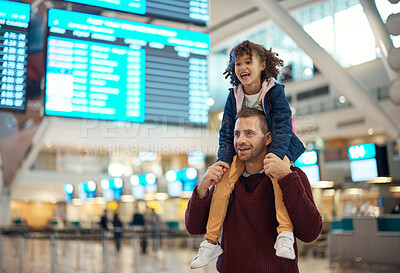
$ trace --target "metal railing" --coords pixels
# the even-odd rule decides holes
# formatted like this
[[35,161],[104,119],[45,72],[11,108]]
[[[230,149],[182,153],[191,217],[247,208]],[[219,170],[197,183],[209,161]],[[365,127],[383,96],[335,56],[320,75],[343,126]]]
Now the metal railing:
[[[346,101],[343,103],[340,102],[338,97],[336,98],[330,97],[326,99],[317,99],[316,97],[317,102],[307,103],[307,104],[296,102],[292,104],[296,110],[295,118],[323,113],[331,111],[339,110],[353,107],[352,102]],[[369,90],[369,92],[378,102],[389,99],[389,86],[384,86],[373,90]]]
[[[26,228],[4,227],[0,229],[0,272],[4,272],[5,261],[5,257],[13,257],[12,273],[33,272],[27,267],[33,265],[35,260],[40,260],[40,266],[47,268],[39,272],[48,272],[48,267],[51,273],[62,272],[56,268],[63,268],[68,267],[72,268],[68,272],[83,270],[87,271],[87,261],[97,253],[97,260],[101,260],[102,264],[98,265],[97,269],[91,269],[87,272],[117,272],[114,267],[112,254],[117,253],[110,250],[110,244],[115,239],[112,231],[108,232],[98,229],[88,229],[78,228],[57,230],[59,229],[52,229],[41,231],[33,231]],[[202,240],[202,236],[191,236],[186,231],[170,229],[146,230],[135,230],[131,229],[124,229],[122,238],[125,248],[129,248],[130,260],[133,264],[128,272],[138,273],[142,271],[141,262],[141,242],[146,241],[151,241],[153,246],[157,244],[157,250],[153,249],[153,253],[157,256],[159,270],[154,272],[166,272],[168,251],[168,244],[181,239],[185,244],[185,248],[190,251],[186,254],[185,262],[189,269],[189,261],[195,257],[194,247],[199,245],[196,241]],[[208,272],[207,266],[203,272]],[[9,247],[5,247],[8,240]],[[100,247],[101,251],[97,251]],[[90,250],[91,254],[87,254]]]

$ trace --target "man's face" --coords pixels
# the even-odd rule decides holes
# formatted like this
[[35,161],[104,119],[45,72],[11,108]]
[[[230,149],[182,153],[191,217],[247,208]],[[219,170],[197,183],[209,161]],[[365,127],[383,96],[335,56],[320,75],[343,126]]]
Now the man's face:
[[261,162],[267,153],[268,147],[271,141],[270,132],[266,136],[262,131],[260,125],[260,119],[256,116],[252,116],[254,117],[238,118],[235,124],[234,139],[234,146],[240,160],[244,161],[261,160]]

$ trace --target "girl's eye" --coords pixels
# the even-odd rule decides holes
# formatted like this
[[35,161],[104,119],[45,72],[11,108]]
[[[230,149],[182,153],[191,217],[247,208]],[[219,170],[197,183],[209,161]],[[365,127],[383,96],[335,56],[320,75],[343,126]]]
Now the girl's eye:
[[234,64],[237,66],[240,66],[240,64],[238,63]]
[[252,61],[247,61],[246,64],[250,64],[251,62]]

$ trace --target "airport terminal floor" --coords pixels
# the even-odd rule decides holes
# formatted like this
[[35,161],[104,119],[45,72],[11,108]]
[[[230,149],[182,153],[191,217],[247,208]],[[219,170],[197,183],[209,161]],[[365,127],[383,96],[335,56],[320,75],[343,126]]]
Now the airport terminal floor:
[[[189,269],[189,263],[196,254],[196,250],[183,247],[178,239],[169,239],[163,241],[159,249],[153,250],[151,240],[149,243],[147,254],[140,253],[139,258],[139,264],[135,266],[134,256],[135,256],[133,243],[129,240],[123,240],[120,252],[116,251],[113,241],[107,241],[105,247],[99,242],[90,242],[63,241],[57,245],[57,255],[55,263],[54,272],[67,273],[166,273],[184,273],[188,272],[199,273],[217,273],[215,266],[216,260],[212,261],[209,265],[203,268],[193,270]],[[16,238],[6,238],[4,242],[2,261],[4,273],[35,273],[52,272],[52,260],[51,247],[49,241],[30,240],[26,240],[24,244],[23,262],[21,271],[21,254],[19,250],[20,244],[20,240]],[[329,260],[328,256],[322,257],[315,257],[311,254],[299,257],[299,268],[301,273],[361,273],[384,272],[397,272],[384,269],[380,269],[383,271],[373,271],[372,267],[368,268],[361,268],[357,269],[353,268],[342,269],[337,266],[330,266]]]

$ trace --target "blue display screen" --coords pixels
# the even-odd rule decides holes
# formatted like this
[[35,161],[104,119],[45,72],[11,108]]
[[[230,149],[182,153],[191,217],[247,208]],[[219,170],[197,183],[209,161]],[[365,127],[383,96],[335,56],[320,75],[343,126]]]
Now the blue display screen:
[[296,161],[295,164],[296,167],[309,166],[310,166],[314,165],[318,163],[318,159],[317,152],[313,150],[309,151],[306,151],[302,154],[299,157]]
[[26,92],[28,45],[28,30],[30,19],[30,5],[28,4],[9,1],[4,1],[0,0],[0,85],[0,109],[16,111],[25,111],[26,107]]
[[374,179],[379,176],[378,175],[377,160],[374,158],[371,159],[359,160],[355,160],[350,162],[351,177],[353,182],[367,181],[370,180]]
[[310,183],[310,185],[313,185],[319,181],[320,181],[320,176],[319,165],[317,164],[313,165],[305,166],[300,167],[300,168],[306,175]]
[[167,186],[168,194],[171,197],[179,197],[181,194],[183,190],[183,188],[182,181],[171,181],[173,182],[168,182]]
[[146,12],[146,0],[67,0],[70,2],[80,3],[83,4],[96,6],[104,8],[112,9],[117,10],[133,13],[141,14],[145,14]]
[[152,121],[167,123],[204,124],[208,122],[208,107],[205,102],[209,96],[207,74],[207,57],[209,50],[209,38],[208,34],[141,23],[69,11],[50,9],[48,17],[48,27],[45,100],[45,115],[137,122]]
[[208,0],[169,0],[167,1],[153,0],[82,0],[66,0],[64,1],[77,3],[125,12],[139,14],[164,19],[189,23],[192,23],[198,25],[205,26],[209,19],[208,10]]
[[348,150],[349,158],[351,160],[358,160],[375,158],[376,156],[376,148],[374,143],[365,143],[367,144],[356,145],[350,146]]

